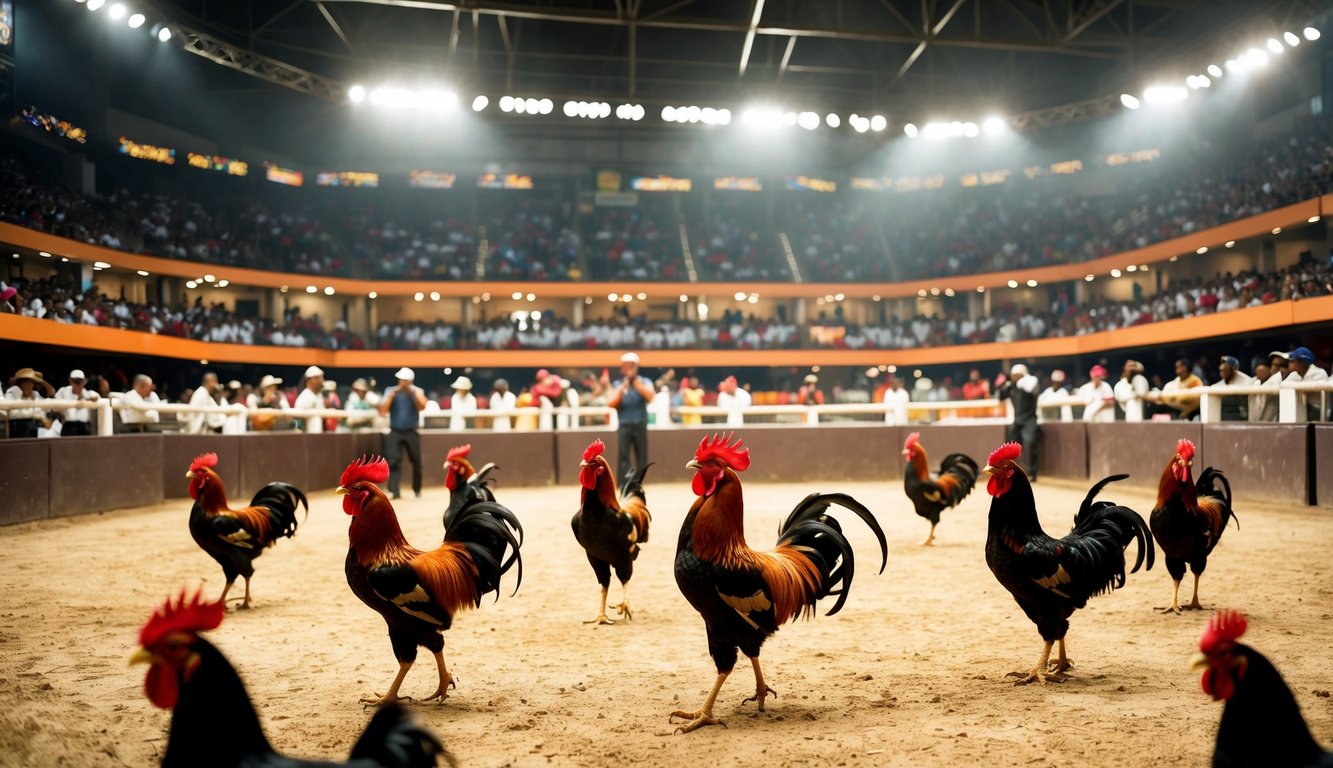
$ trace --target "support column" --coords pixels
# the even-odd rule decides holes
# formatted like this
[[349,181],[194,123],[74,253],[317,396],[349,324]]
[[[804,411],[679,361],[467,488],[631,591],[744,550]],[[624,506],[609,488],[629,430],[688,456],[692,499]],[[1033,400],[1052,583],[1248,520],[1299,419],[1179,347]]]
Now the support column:
[[807,321],[806,302],[804,299],[797,299],[794,315],[794,323],[799,326],[804,326]]
[[584,325],[584,316],[585,304],[583,299],[573,299],[571,315],[573,327],[582,328]]

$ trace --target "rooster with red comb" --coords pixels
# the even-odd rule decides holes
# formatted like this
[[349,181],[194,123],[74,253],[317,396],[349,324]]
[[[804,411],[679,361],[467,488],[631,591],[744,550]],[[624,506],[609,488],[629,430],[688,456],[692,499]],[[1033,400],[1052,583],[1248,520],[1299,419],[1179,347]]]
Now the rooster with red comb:
[[1149,518],[1151,530],[1164,555],[1166,567],[1173,581],[1173,597],[1170,605],[1158,610],[1179,614],[1183,608],[1179,605],[1179,589],[1188,563],[1194,577],[1192,601],[1183,610],[1202,610],[1198,590],[1200,577],[1229,520],[1234,518],[1229,483],[1221,471],[1211,467],[1206,467],[1195,482],[1192,477],[1192,467],[1196,448],[1191,440],[1181,439],[1160,480],[1158,498]]
[[[1009,673],[1020,684],[1051,681],[1063,682],[1072,664],[1067,656],[1064,642],[1072,612],[1085,606],[1091,597],[1122,587],[1126,579],[1125,550],[1132,541],[1138,540],[1138,556],[1131,572],[1137,571],[1146,558],[1148,570],[1155,560],[1152,538],[1144,519],[1132,509],[1106,501],[1093,501],[1106,485],[1129,477],[1121,474],[1105,478],[1091,487],[1075,516],[1072,532],[1059,540],[1047,535],[1039,524],[1031,483],[1018,461],[1023,449],[1016,443],[1004,443],[991,454],[984,472],[990,475],[986,490],[992,496],[985,553],[987,565],[1038,629],[1045,647],[1035,667],[1029,672]],[[1058,661],[1050,662],[1051,647],[1059,642]]]
[[1328,768],[1333,765],[1333,753],[1325,752],[1313,738],[1292,692],[1272,663],[1252,647],[1238,642],[1247,629],[1246,619],[1239,611],[1222,610],[1212,617],[1200,642],[1200,651],[1192,660],[1192,669],[1203,670],[1202,689],[1214,699],[1225,702],[1214,748],[1213,766],[1281,768]]
[[613,567],[622,586],[622,602],[614,607],[621,617],[633,620],[628,598],[628,585],[641,545],[648,541],[651,519],[642,482],[651,463],[627,474],[624,489],[618,492],[613,470],[604,455],[605,445],[601,440],[594,440],[584,451],[579,474],[581,493],[580,507],[571,522],[575,538],[585,550],[601,589],[599,615],[588,624],[614,624],[605,614],[611,573]]
[[744,701],[755,701],[762,712],[768,695],[777,693],[766,685],[759,663],[760,647],[780,626],[797,617],[813,615],[817,600],[835,594],[839,597],[827,614],[836,614],[846,601],[854,573],[854,553],[838,522],[827,513],[834,504],[856,513],[871,529],[881,546],[882,572],[887,562],[887,545],[883,531],[871,511],[847,494],[810,494],[781,523],[776,549],[764,553],[749,548],[744,537],[743,498],[739,473],[750,467],[749,451],[729,434],[703,439],[687,468],[696,471],[691,486],[697,497],[681,528],[675,563],[675,578],[682,593],[704,620],[710,653],[717,670],[716,680],[700,711],[676,711],[671,718],[683,718],[682,733],[721,722],[713,715],[713,705],[740,652],[750,659],[755,675],[756,693]]

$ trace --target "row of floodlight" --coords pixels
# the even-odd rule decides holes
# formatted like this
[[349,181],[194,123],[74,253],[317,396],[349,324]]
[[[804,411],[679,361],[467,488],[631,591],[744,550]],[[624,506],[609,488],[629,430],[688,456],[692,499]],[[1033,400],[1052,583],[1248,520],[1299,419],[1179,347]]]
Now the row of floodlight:
[[[147,17],[142,13],[134,10],[123,2],[112,2],[108,8],[106,0],[74,0],[80,4],[84,4],[90,12],[96,12],[107,6],[108,17],[113,21],[119,21],[124,20],[130,29],[139,29],[147,23]],[[150,31],[160,42],[168,42],[172,36],[172,30],[164,24],[154,24]]]

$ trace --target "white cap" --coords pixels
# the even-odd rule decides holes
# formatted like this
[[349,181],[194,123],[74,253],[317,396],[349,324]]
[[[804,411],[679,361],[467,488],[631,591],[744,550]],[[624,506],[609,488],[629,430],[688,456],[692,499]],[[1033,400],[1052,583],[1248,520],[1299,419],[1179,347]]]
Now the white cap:
[[1011,377],[1017,378],[1028,375],[1029,371],[1024,364],[1014,364],[1011,368],[1010,373]]
[[623,363],[625,362],[637,364],[641,361],[639,357],[635,352],[627,352],[620,357],[620,361]]
[[324,371],[316,366],[309,366],[304,373],[304,378],[320,377],[324,376]]
[[396,372],[395,377],[399,380],[414,381],[415,377],[415,374],[413,370],[407,367],[402,367]]
[[75,379],[82,380],[86,379],[85,375],[83,371],[79,369],[76,369],[71,371],[69,375],[69,379],[73,380]]
[[260,382],[260,388],[261,390],[271,385],[275,386],[283,383],[283,379],[270,375],[265,375]]
[[461,376],[452,384],[452,388],[456,390],[467,391],[471,391],[473,385],[469,377],[465,376]]

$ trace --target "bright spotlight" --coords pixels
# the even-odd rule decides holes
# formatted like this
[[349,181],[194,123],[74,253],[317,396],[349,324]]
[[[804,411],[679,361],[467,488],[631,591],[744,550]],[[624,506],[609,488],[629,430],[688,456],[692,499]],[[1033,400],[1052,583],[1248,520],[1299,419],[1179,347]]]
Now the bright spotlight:
[[362,103],[366,97],[366,89],[360,85],[352,85],[348,91],[348,98],[353,103]]
[[566,101],[563,106],[563,112],[566,117],[574,117],[578,114],[580,103],[573,101]]
[[967,122],[963,124],[962,132],[965,137],[974,138],[978,136],[980,132],[980,130],[976,123],[972,122]]
[[1208,74],[1215,78],[1219,78],[1223,76],[1224,72],[1222,68],[1216,64],[1212,64],[1207,67]]
[[1275,54],[1279,54],[1283,53],[1284,49],[1283,43],[1274,38],[1269,38],[1266,43],[1268,50]]
[[869,119],[853,113],[849,118],[849,123],[857,133],[864,133],[869,130],[870,124]]
[[662,108],[661,113],[662,120],[668,122],[674,122],[676,117],[675,113],[676,111],[675,107],[669,105]]
[[813,112],[805,111],[798,114],[797,124],[802,128],[806,130],[814,130],[818,128],[820,121],[818,114]]
[[515,108],[515,104],[516,100],[511,96],[506,95],[500,98],[499,105],[501,110],[506,113],[512,112]]
[[169,28],[165,26],[159,29],[156,36],[159,41],[164,43],[169,41],[173,35]]
[[887,126],[887,121],[885,117],[881,115],[875,115],[870,120],[870,127],[873,132],[882,132]]
[[130,28],[135,29],[142,27],[146,21],[146,17],[141,13],[134,13],[128,17],[127,23]]
[[1255,69],[1265,67],[1269,62],[1269,55],[1264,51],[1258,48],[1251,48],[1246,53],[1244,58],[1249,62],[1250,67]]
[[[784,113],[776,108],[756,106],[747,108],[741,112],[741,122],[747,126],[754,129],[769,130],[774,129],[782,125],[785,119]],[[793,122],[796,115],[793,114]]]
[[840,117],[834,113],[830,113],[826,115],[825,121],[829,128],[838,128],[841,123]]
[[119,20],[125,17],[128,13],[128,9],[123,3],[116,3],[109,8],[109,17],[114,20]]
[[1007,124],[1003,118],[996,116],[992,116],[985,119],[982,124],[982,131],[987,135],[996,135],[1003,132],[1006,128]]
[[1179,86],[1171,86],[1159,85],[1146,88],[1143,94],[1143,101],[1149,104],[1170,104],[1182,102],[1189,96],[1186,88]]
[[1312,42],[1320,39],[1321,35],[1320,31],[1316,28],[1312,27],[1306,27],[1303,32],[1305,39]]
[[106,0],[88,0],[87,7],[89,11],[97,11],[105,5]]
[[477,95],[472,102],[472,108],[474,112],[482,112],[489,104],[489,100],[487,96],[483,95]]
[[554,105],[553,101],[548,98],[542,98],[538,104],[538,112],[543,115],[549,114],[553,111]]
[[1142,105],[1139,99],[1130,94],[1121,94],[1120,101],[1125,108],[1132,110],[1137,110]]
[[1283,34],[1283,39],[1289,47],[1296,47],[1301,43],[1301,38],[1297,35],[1289,31]]
[[916,138],[919,133],[918,127],[914,123],[909,123],[904,126],[904,132],[907,137],[912,138]]

